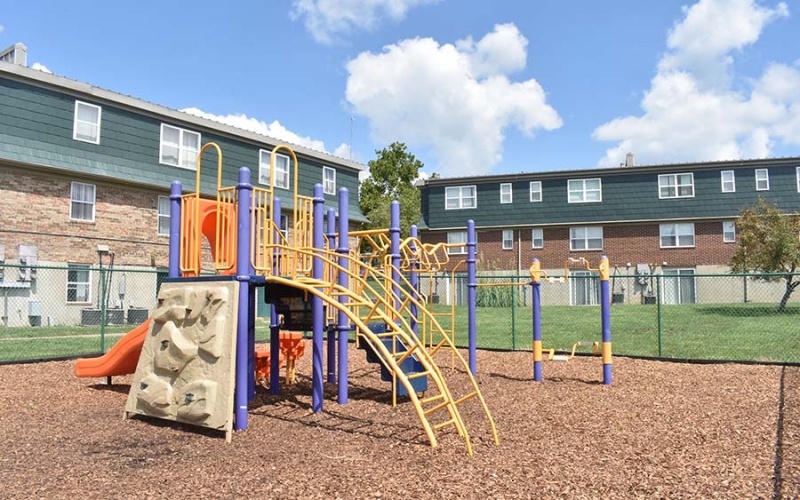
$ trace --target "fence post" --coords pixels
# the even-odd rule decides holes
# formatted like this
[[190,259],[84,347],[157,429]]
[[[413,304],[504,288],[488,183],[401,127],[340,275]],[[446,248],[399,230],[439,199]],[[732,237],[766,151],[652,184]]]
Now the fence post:
[[656,294],[657,316],[657,324],[658,346],[658,356],[663,357],[662,330],[662,313],[661,302],[662,304],[661,295],[661,280],[657,275],[656,280]]
[[105,328],[107,320],[106,313],[107,315],[106,302],[105,298],[107,293],[106,286],[106,282],[105,269],[100,268],[100,282],[101,286],[100,295],[101,296],[100,303],[100,336],[101,352],[105,352]]
[[515,302],[516,276],[512,276],[512,286],[510,287],[511,291],[511,317],[512,339],[512,350],[516,350],[516,340],[515,317]]

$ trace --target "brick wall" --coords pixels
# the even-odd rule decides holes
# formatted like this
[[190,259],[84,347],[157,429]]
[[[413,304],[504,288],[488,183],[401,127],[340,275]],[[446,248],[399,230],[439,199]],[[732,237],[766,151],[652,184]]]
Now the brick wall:
[[[735,252],[737,244],[723,242],[722,221],[695,222],[695,246],[691,248],[660,248],[659,223],[603,226],[603,249],[596,251],[570,251],[569,227],[543,227],[544,248],[531,249],[531,228],[515,229],[513,250],[502,249],[502,230],[478,230],[477,268],[485,270],[515,270],[519,267],[526,270],[534,257],[538,258],[546,268],[560,268],[567,259],[585,257],[593,265],[597,263],[601,255],[608,255],[611,265],[625,266],[628,262],[634,266],[638,263],[656,263],[660,265],[665,261],[669,267],[716,265],[725,266]],[[426,243],[447,242],[447,232],[424,231],[422,239]],[[448,269],[462,259],[466,259],[466,255],[451,255]]]

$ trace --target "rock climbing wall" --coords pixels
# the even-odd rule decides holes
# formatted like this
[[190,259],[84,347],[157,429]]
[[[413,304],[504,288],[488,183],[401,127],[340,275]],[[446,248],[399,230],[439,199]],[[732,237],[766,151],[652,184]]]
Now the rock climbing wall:
[[151,329],[144,343],[125,407],[126,414],[139,414],[187,423],[230,432],[233,422],[233,397],[235,381],[235,362],[238,286],[236,281],[164,283],[160,290],[157,307],[152,317]]

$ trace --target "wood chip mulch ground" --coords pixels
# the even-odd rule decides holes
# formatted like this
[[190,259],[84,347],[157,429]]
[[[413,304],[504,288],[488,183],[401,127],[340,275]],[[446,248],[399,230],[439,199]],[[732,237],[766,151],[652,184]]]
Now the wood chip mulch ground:
[[[121,419],[131,378],[118,376],[110,387],[101,379],[75,379],[72,361],[0,366],[0,498],[168,498],[349,499],[684,498],[800,498],[800,367],[723,364],[687,364],[615,358],[613,386],[602,386],[600,359],[588,357],[544,365],[545,383],[532,383],[531,353],[478,352],[480,386],[497,424],[502,444],[494,446],[484,415],[473,401],[460,406],[474,445],[474,457],[467,456],[462,440],[450,428],[439,432],[439,447],[430,448],[415,414],[405,401],[393,408],[387,384],[380,381],[377,366],[365,363],[363,351],[351,350],[350,403],[338,406],[335,386],[327,387],[324,413],[311,412],[310,344],[298,365],[299,382],[274,397],[261,387],[250,407],[248,430],[235,433],[231,445],[217,432],[145,418]],[[454,377],[453,391],[463,393],[463,377]]]

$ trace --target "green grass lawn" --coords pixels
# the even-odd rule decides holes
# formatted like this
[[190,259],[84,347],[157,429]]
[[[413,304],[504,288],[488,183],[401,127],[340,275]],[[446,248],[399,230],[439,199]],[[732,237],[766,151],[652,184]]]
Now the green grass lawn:
[[[662,305],[662,329],[660,354],[657,309],[656,305],[613,305],[611,309],[611,332],[614,353],[620,355],[659,356],[681,359],[743,360],[800,362],[800,305],[791,305],[784,313],[777,313],[775,304]],[[0,362],[75,356],[107,350],[125,333],[130,330],[130,326],[110,326],[105,328],[104,342],[101,347],[100,327],[0,328]],[[600,307],[596,306],[543,306],[541,319],[543,347],[569,351],[575,341],[601,341]],[[530,350],[532,345],[531,307],[502,308],[480,307],[477,311],[477,336],[479,348]],[[467,309],[459,306],[456,310],[456,344],[463,347],[468,345]],[[268,340],[269,330],[265,320],[259,319],[256,326],[256,339],[260,342]],[[449,307],[436,305],[436,312],[446,312]]]

